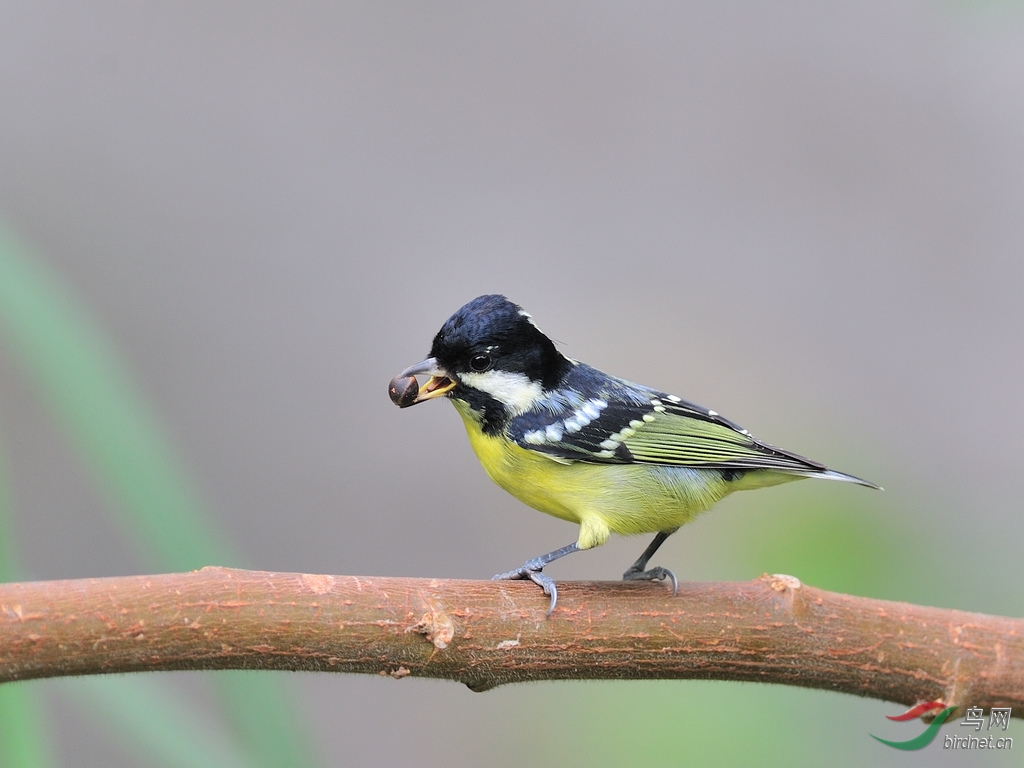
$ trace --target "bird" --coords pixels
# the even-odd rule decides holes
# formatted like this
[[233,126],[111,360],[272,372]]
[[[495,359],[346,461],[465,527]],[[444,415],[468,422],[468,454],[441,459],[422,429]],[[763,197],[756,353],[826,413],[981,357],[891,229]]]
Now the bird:
[[[672,533],[733,491],[762,488],[808,477],[844,481],[881,490],[878,485],[758,440],[745,429],[716,412],[653,388],[613,376],[562,354],[523,308],[497,293],[476,297],[454,313],[434,336],[428,358],[405,369],[391,383],[391,398],[402,408],[442,397],[451,401],[463,421],[473,450],[491,480],[531,508],[579,525],[576,541],[493,577],[501,580],[530,579],[549,597],[548,616],[556,609],[557,583],[542,569],[564,556],[604,544],[612,535],[656,534],[650,544],[622,576],[625,581],[670,579],[674,595],[679,587],[673,571],[661,566],[647,567],[658,549]],[[430,377],[421,389],[415,376]]]

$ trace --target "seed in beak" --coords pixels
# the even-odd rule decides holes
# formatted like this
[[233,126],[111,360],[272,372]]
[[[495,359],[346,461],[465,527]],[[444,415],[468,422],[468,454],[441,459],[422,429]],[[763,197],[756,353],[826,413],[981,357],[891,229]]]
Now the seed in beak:
[[414,403],[419,391],[419,386],[415,376],[407,376],[405,377],[396,377],[392,379],[389,385],[388,391],[390,398],[394,404],[402,408],[410,406]]

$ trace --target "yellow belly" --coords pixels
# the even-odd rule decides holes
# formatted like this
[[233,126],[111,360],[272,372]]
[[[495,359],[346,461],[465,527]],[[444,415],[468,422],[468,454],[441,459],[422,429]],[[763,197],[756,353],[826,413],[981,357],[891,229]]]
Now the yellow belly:
[[480,428],[478,419],[464,402],[452,400],[464,421],[471,445],[485,470],[495,483],[534,509],[581,525],[578,546],[583,549],[603,544],[612,532],[627,535],[673,530],[710,507],[732,490],[715,471],[642,464],[561,463],[535,451],[526,450],[504,437],[485,435]]

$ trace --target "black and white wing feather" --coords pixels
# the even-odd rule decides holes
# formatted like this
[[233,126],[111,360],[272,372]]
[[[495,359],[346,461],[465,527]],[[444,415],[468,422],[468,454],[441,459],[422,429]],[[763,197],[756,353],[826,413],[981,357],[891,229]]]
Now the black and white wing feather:
[[508,429],[509,436],[523,448],[540,452],[560,462],[639,463],[721,470],[772,470],[803,475],[831,476],[869,484],[856,478],[831,471],[821,464],[757,440],[744,429],[713,411],[650,388],[610,376],[583,364],[577,364],[557,391],[547,393],[534,407],[511,420]]

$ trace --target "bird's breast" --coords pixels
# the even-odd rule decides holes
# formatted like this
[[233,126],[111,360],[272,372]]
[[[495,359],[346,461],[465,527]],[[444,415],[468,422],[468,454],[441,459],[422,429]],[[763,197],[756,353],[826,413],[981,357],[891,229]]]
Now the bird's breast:
[[644,464],[622,464],[558,461],[540,452],[523,448],[503,434],[488,435],[481,429],[479,417],[464,403],[453,400],[465,424],[471,445],[484,469],[494,482],[527,505],[546,513],[581,525],[589,520],[616,533],[628,535],[675,529],[710,507],[731,490],[718,471]]

